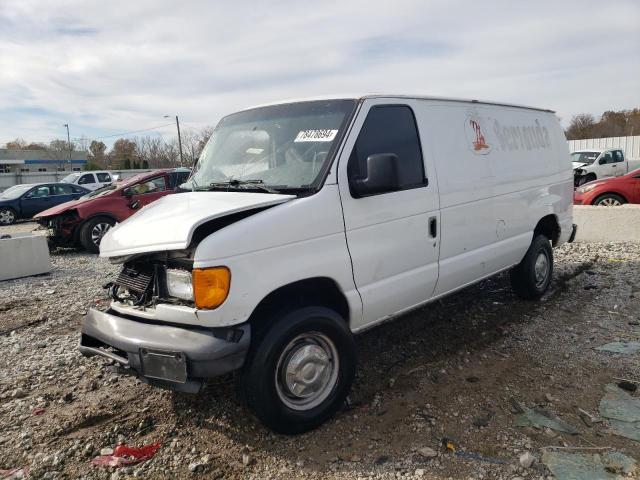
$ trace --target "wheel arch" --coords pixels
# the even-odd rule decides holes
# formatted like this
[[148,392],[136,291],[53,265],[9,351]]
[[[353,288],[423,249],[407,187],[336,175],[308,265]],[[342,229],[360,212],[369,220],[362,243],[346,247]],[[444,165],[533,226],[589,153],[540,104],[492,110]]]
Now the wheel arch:
[[606,195],[615,195],[622,198],[623,199],[625,203],[630,203],[629,202],[625,195],[619,192],[615,191],[606,191],[595,196],[591,203],[591,205],[595,205],[597,201],[601,198]]
[[277,288],[264,297],[255,308],[249,317],[248,322],[255,328],[260,329],[262,320],[287,305],[296,306],[302,306],[312,304],[328,307],[336,311],[345,321],[349,326],[350,311],[347,299],[335,280],[328,277],[312,277],[290,283]]
[[536,234],[540,234],[544,235],[551,241],[554,246],[558,243],[560,236],[561,231],[559,223],[558,218],[555,214],[548,214],[541,218],[538,222],[534,229],[534,238]]
[[74,238],[74,242],[78,243],[80,236],[81,232],[85,225],[90,221],[98,217],[105,217],[110,219],[114,221],[114,224],[118,222],[117,218],[111,213],[107,212],[98,212],[91,214],[86,218],[82,218],[75,228],[73,234]]

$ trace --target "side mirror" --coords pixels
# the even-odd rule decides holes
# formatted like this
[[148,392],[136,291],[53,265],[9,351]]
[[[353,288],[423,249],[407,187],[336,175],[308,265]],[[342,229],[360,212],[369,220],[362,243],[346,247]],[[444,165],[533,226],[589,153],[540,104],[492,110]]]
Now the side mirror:
[[371,154],[366,161],[367,169],[365,178],[357,178],[352,181],[352,193],[357,197],[367,196],[368,195],[393,191],[400,189],[399,172],[399,159],[397,155],[390,153]]
[[127,188],[123,191],[123,195],[128,198],[131,198],[133,195],[131,189]]

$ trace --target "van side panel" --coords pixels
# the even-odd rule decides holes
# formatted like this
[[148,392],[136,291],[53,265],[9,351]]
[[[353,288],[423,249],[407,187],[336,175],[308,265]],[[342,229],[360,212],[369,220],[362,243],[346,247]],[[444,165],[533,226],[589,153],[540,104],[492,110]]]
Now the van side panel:
[[434,150],[440,196],[441,220],[440,273],[435,295],[440,295],[517,264],[523,257],[532,239],[534,227],[544,215],[555,214],[562,227],[561,242],[567,239],[571,229],[572,181],[568,149],[562,130],[552,113],[518,108],[486,105],[425,101],[421,113],[421,134],[428,137]]

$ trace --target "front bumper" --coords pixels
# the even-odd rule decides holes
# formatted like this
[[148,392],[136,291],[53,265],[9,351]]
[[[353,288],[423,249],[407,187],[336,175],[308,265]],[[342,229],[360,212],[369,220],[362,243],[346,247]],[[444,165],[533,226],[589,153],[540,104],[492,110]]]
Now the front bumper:
[[[238,369],[242,366],[250,344],[250,326],[246,324],[234,327],[215,329],[192,328],[143,322],[120,316],[112,312],[106,312],[90,309],[81,324],[81,338],[79,348],[82,354],[86,356],[99,355],[115,361],[125,373],[131,373],[147,383],[157,386],[174,390],[195,393],[200,390],[206,379],[222,375]],[[167,371],[164,364],[153,365],[154,357],[147,354],[151,352],[163,352],[181,357],[186,365],[186,377],[176,380],[171,371]]]

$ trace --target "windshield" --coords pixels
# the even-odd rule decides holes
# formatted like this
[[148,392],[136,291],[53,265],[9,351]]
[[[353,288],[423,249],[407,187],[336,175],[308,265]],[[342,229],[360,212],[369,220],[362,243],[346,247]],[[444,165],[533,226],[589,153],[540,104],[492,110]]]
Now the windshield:
[[600,154],[600,152],[575,152],[571,154],[571,162],[590,164],[588,165],[593,164],[596,159]]
[[93,191],[91,191],[79,198],[87,199],[85,198],[93,198],[105,195],[105,194],[110,192],[116,189],[118,185],[112,184],[105,186]]
[[75,183],[75,181],[79,178],[80,174],[69,174],[62,179],[61,182],[68,183]]
[[296,103],[264,107],[233,114],[222,119],[204,149],[196,165],[193,176],[182,187],[196,190],[256,188],[261,191],[275,191],[291,189],[310,189],[318,186],[330,164],[351,113],[355,107],[355,100],[331,100]]
[[15,199],[19,197],[23,194],[28,190],[36,185],[30,184],[25,185],[17,185],[10,188],[5,191],[1,194],[0,193],[0,198],[5,199]]

